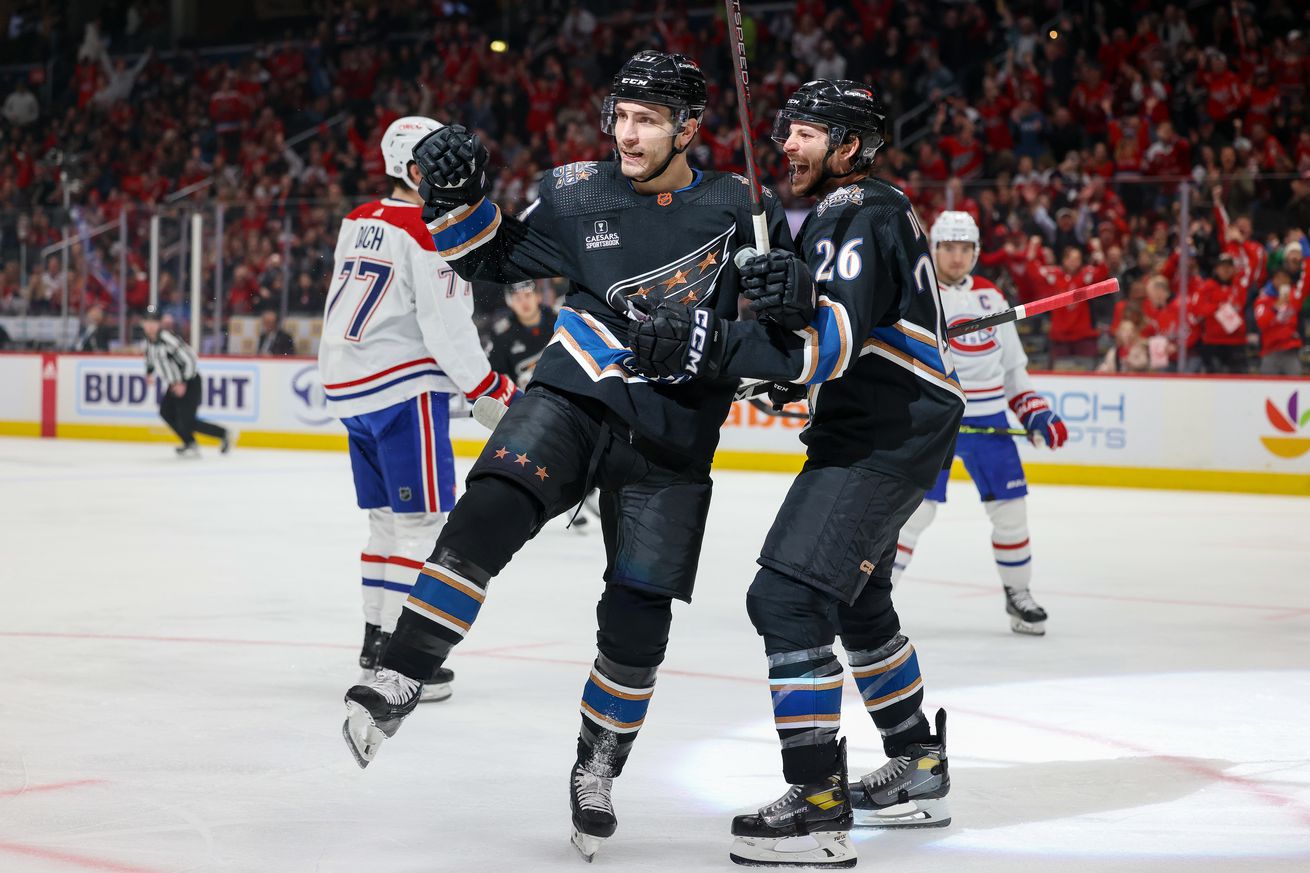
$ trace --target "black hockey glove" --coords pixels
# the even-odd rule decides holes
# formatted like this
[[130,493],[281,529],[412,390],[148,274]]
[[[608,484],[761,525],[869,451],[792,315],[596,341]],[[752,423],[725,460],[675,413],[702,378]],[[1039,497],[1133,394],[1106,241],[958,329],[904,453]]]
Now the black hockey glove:
[[786,405],[804,400],[808,392],[807,386],[793,383],[771,383],[767,393],[772,408],[776,411],[781,411]]
[[477,136],[459,124],[451,124],[432,132],[419,141],[413,149],[413,158],[423,175],[419,192],[428,207],[438,216],[460,207],[477,204],[491,188],[486,172],[489,155]]
[[799,330],[810,324],[815,315],[816,289],[808,265],[793,253],[782,249],[773,249],[763,255],[750,248],[737,251],[735,258],[741,277],[741,286],[750,303],[750,309],[762,319],[771,320],[786,330]]
[[719,318],[712,309],[694,308],[677,303],[663,305],[655,310],[648,319],[632,322],[629,326],[628,343],[633,352],[637,371],[662,378],[679,377],[713,377],[718,374],[722,355],[719,339]]

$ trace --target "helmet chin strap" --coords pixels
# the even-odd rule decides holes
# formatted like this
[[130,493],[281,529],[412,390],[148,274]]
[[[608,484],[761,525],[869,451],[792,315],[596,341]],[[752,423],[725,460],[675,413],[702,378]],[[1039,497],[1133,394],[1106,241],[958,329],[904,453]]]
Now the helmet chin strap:
[[839,182],[842,180],[859,174],[853,169],[839,175],[831,172],[829,168],[829,162],[838,147],[839,146],[830,145],[827,150],[821,165],[821,171],[818,179],[812,189],[816,192],[824,186],[827,181],[834,180]]

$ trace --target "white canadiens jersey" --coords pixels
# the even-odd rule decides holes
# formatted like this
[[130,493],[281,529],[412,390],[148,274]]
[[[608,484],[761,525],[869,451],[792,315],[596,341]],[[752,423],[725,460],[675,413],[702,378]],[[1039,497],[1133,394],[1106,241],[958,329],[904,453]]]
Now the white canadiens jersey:
[[[959,379],[967,398],[965,418],[985,416],[1005,411],[1008,399],[1033,388],[1027,372],[1028,362],[1013,321],[954,338],[949,340]],[[939,282],[940,296],[948,328],[1010,308],[1004,297],[991,282],[983,278],[967,275],[954,286]]]
[[472,319],[473,303],[471,287],[439,256],[421,217],[421,207],[389,198],[360,205],[343,221],[335,252],[334,277],[326,305],[318,362],[330,413],[341,419],[389,407],[429,391],[470,393],[484,384],[491,370]]

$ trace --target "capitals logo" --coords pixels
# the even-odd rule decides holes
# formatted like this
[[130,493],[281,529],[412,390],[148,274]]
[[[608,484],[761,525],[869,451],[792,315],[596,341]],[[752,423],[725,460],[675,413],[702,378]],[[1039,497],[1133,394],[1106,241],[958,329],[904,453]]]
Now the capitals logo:
[[1288,399],[1285,410],[1281,409],[1270,399],[1266,399],[1265,411],[1270,424],[1284,435],[1280,436],[1260,436],[1262,444],[1273,454],[1282,458],[1293,459],[1310,452],[1310,435],[1295,435],[1304,431],[1310,420],[1310,409],[1299,412],[1299,396],[1297,392],[1293,392]]
[[649,313],[663,303],[682,303],[692,306],[704,305],[713,298],[720,273],[729,260],[729,250],[736,225],[730,225],[725,231],[705,244],[672,262],[635,277],[622,280],[611,286],[606,293],[606,299],[615,310],[636,319],[640,313]]
[[552,175],[555,179],[555,188],[557,189],[586,181],[597,175],[598,171],[597,162],[591,161],[574,163],[552,169]]
[[[954,354],[969,356],[979,356],[989,354],[998,350],[999,346],[996,327],[989,327],[948,340]],[[958,314],[948,322],[948,329],[974,320],[980,316],[972,314]]]

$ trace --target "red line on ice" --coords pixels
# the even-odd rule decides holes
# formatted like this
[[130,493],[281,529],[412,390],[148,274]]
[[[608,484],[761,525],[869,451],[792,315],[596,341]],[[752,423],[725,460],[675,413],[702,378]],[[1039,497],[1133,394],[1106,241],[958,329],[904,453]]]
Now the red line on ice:
[[1032,729],[1079,738],[1171,763],[1181,768],[1213,780],[1226,783],[1242,789],[1259,797],[1272,805],[1289,808],[1303,824],[1310,825],[1310,811],[1303,807],[1294,799],[1267,789],[1258,781],[1241,776],[1229,774],[1189,759],[1162,753],[1145,746],[1112,737],[990,712],[974,710],[952,705],[951,711],[1018,725]]
[[4,790],[0,790],[0,797],[15,797],[32,793],[58,790],[89,785],[105,784],[105,780],[95,779],[86,779],[33,786],[25,786],[21,788]]
[[22,855],[89,869],[105,871],[112,873],[164,873],[160,869],[120,863],[88,856],[11,842],[0,842],[0,853],[4,852]]

